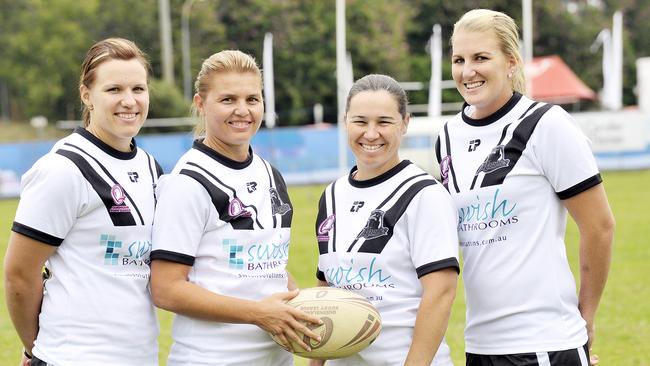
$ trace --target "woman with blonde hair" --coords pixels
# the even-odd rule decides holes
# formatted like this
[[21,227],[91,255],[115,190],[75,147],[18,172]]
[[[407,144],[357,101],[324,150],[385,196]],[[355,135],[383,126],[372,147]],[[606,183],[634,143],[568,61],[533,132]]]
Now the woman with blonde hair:
[[[463,259],[463,278],[466,294],[467,312],[465,333],[467,365],[563,365],[588,366],[590,348],[594,340],[596,311],[609,271],[614,222],[599,172],[588,141],[569,114],[560,107],[531,100],[524,96],[525,84],[516,23],[507,14],[485,9],[476,9],[467,13],[455,24],[452,39],[452,75],[458,90],[465,100],[462,110],[441,129],[436,150],[441,169],[441,176],[457,207],[459,220],[458,232]],[[566,257],[565,237],[567,213],[574,219],[580,231],[580,288],[577,296],[575,282]]]
[[292,355],[274,343],[268,333],[275,335],[287,349],[293,340],[308,350],[308,342],[298,334],[305,334],[314,339],[320,339],[307,325],[322,322],[284,303],[299,294],[296,286],[286,269],[289,254],[290,230],[293,212],[286,185],[279,171],[253,152],[250,142],[260,126],[263,114],[262,83],[261,73],[253,57],[239,51],[229,50],[216,53],[204,61],[195,84],[194,107],[200,119],[193,146],[178,162],[170,175],[161,181],[159,202],[154,223],[151,290],[157,306],[176,313],[173,328],[174,341],[167,365],[236,365],[283,366],[292,364]]
[[[5,278],[6,300],[14,326],[25,348],[23,363],[33,366],[116,365],[158,365],[157,322],[149,290],[151,234],[155,202],[154,189],[162,172],[152,156],[137,146],[134,138],[146,120],[149,104],[149,64],[143,52],[131,41],[119,38],[109,38],[96,43],[88,51],[82,67],[79,89],[83,108],[84,127],[79,127],[69,136],[62,139],[22,177],[21,198],[13,225],[5,261]],[[46,269],[45,281],[41,274],[44,265]]]

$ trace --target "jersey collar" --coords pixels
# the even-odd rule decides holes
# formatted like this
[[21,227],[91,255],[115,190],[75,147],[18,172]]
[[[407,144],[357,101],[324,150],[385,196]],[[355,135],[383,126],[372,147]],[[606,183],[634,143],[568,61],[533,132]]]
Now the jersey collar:
[[364,180],[356,180],[352,177],[357,170],[357,166],[354,166],[351,170],[348,176],[348,181],[351,186],[358,188],[366,188],[371,187],[377,185],[386,181],[397,174],[412,163],[408,160],[403,160],[395,166],[389,170],[378,176],[370,179]]
[[116,149],[110,146],[94,135],[82,127],[76,127],[73,133],[77,133],[95,145],[107,154],[117,159],[124,160],[129,160],[133,158],[137,155],[137,147],[135,139],[132,139],[131,142],[132,150],[128,152],[123,152]]
[[252,148],[250,145],[247,159],[241,162],[231,159],[223,155],[209,147],[203,143],[203,139],[198,139],[193,142],[193,148],[197,149],[207,155],[221,164],[228,167],[232,169],[240,170],[245,168],[249,166],[252,162],[253,158],[253,153]]
[[514,92],[512,96],[507,103],[502,106],[499,110],[488,116],[480,119],[474,119],[470,117],[465,114],[465,109],[470,106],[465,102],[463,105],[461,112],[463,121],[468,124],[475,127],[479,127],[488,125],[497,121],[507,114],[511,110],[512,110],[521,98],[522,96],[519,92]]

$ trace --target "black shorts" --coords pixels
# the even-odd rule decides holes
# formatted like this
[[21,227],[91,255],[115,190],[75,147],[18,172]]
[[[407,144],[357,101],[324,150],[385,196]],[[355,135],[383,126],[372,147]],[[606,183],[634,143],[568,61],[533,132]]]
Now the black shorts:
[[501,355],[486,355],[466,353],[466,366],[589,366],[589,354],[588,347],[586,344],[582,347],[573,349],[558,351]]

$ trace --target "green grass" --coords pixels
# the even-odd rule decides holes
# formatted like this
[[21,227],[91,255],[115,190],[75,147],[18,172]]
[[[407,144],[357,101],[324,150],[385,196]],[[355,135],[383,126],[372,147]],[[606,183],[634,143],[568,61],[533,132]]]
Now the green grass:
[[[613,260],[607,287],[602,300],[597,319],[597,336],[593,351],[600,356],[601,365],[628,366],[639,366],[650,365],[650,299],[648,295],[650,248],[647,241],[650,236],[650,215],[647,211],[650,206],[650,195],[647,191],[650,180],[650,170],[633,172],[610,172],[604,174],[605,184],[617,222]],[[290,188],[290,194],[295,208],[292,243],[289,268],[301,287],[312,287],[315,283],[315,271],[317,259],[317,249],[314,237],[314,221],[318,202],[323,186],[300,186]],[[463,338],[464,316],[464,301],[462,283],[459,283],[458,295],[452,311],[452,316],[447,333],[447,340],[452,350],[452,356],[457,366],[464,364]],[[9,320],[4,304],[0,309],[0,359],[2,363],[10,365],[18,363],[21,347]],[[0,201],[0,257],[4,258],[5,248],[17,202],[16,200]],[[161,325],[160,348],[161,360],[165,360],[171,341],[170,334],[171,314],[159,311]],[[567,233],[567,251],[572,267],[576,274],[578,252],[576,226],[570,221]],[[4,303],[4,288],[1,282],[0,302]],[[297,359],[296,366],[307,365],[303,359]]]

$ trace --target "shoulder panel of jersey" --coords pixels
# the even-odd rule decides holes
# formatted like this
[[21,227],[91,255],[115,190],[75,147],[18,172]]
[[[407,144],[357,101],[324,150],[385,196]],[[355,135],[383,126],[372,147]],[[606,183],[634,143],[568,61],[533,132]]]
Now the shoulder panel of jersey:
[[261,214],[255,204],[244,204],[237,194],[237,189],[248,184],[245,180],[235,181],[236,186],[221,179],[213,172],[225,168],[239,170],[253,170],[246,177],[252,176],[269,181],[269,197],[272,209],[273,227],[290,227],[293,213],[286,185],[279,172],[266,161],[249,150],[249,158],[244,162],[237,162],[217,153],[200,142],[195,141],[193,148],[184,157],[184,162],[175,168],[178,173],[192,178],[202,185],[211,197],[211,201],[219,215],[220,220],[228,223],[236,230],[246,230],[265,229],[258,218]]
[[[340,178],[325,189],[320,201],[316,224],[316,234],[319,245],[320,254],[338,251],[376,253],[381,253],[393,234],[393,228],[405,212],[413,198],[425,187],[436,184],[435,179],[410,162],[405,160],[387,172],[373,179],[361,182],[353,180],[349,175]],[[359,232],[351,243],[337,243],[336,238],[337,227],[339,224],[336,219],[337,185],[350,185],[360,189],[373,188],[380,184],[384,186],[385,198],[372,210],[365,227]]]
[[115,226],[123,226],[146,225],[143,217],[136,203],[131,196],[118,182],[111,172],[114,170],[113,163],[114,159],[123,160],[130,160],[135,159],[139,152],[146,155],[148,167],[154,189],[159,177],[157,163],[151,155],[143,150],[136,147],[133,151],[126,153],[118,151],[107,145],[84,129],[78,128],[74,134],[63,140],[53,149],[54,153],[63,156],[73,162],[101,199],[112,221]]
[[496,185],[500,185],[517,164],[534,132],[537,125],[544,114],[554,106],[550,104],[546,104],[533,101],[521,95],[515,94],[509,103],[493,115],[480,120],[470,120],[462,111],[444,126],[439,135],[439,140],[441,155],[441,175],[443,179],[443,185],[448,189],[459,193],[460,189],[454,168],[457,164],[464,164],[457,159],[463,154],[452,152],[466,149],[466,140],[455,141],[452,130],[480,127],[476,134],[477,139],[481,136],[482,128],[500,129],[500,139],[483,161],[477,168],[469,189]]

